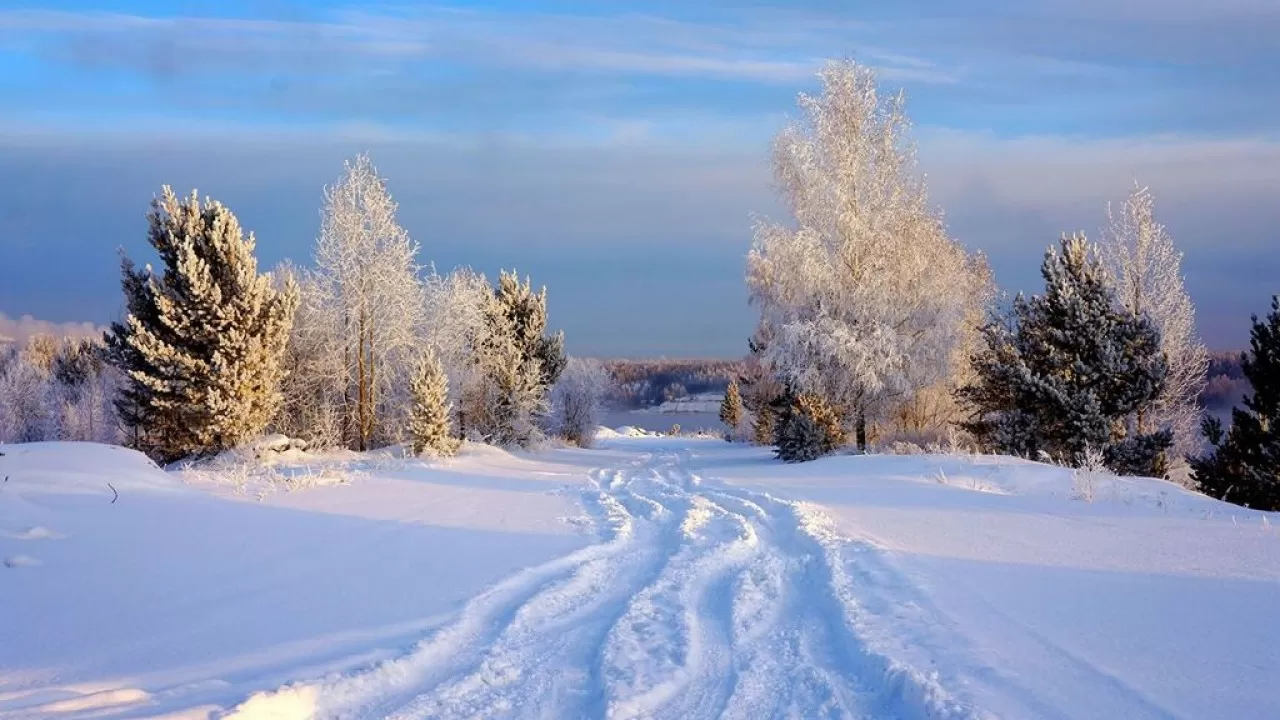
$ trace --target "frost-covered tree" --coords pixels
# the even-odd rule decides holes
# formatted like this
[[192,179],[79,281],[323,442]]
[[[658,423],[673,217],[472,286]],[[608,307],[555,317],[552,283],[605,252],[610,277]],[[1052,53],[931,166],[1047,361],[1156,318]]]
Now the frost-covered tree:
[[765,366],[761,359],[768,335],[766,328],[761,326],[748,341],[749,353],[744,362],[744,369],[739,379],[744,410],[750,414],[751,432],[751,441],[758,445],[772,445],[775,439],[777,408],[784,393],[784,387],[772,370]]
[[322,295],[318,290],[316,276],[299,269],[287,260],[273,271],[278,287],[297,285],[300,289],[300,299],[286,351],[284,362],[289,371],[282,383],[283,404],[271,426],[273,432],[306,440],[311,448],[336,448],[344,442],[342,420],[344,410],[345,387],[339,380],[345,376],[340,343],[329,322],[330,315],[321,303]]
[[440,360],[450,381],[450,397],[456,411],[455,426],[459,437],[465,437],[467,431],[464,398],[468,396],[482,378],[474,353],[488,331],[484,312],[493,295],[493,288],[485,277],[464,267],[447,275],[429,274],[424,283],[424,311],[423,345],[432,349]]
[[396,440],[409,404],[404,392],[412,373],[421,322],[422,295],[416,258],[418,247],[396,220],[397,206],[368,155],[361,155],[345,164],[345,172],[336,184],[325,188],[321,227],[315,251],[316,268],[305,283],[304,314],[318,351],[328,356],[316,369],[332,376],[323,379],[339,389],[342,437],[354,449],[365,450],[377,442]]
[[812,393],[803,392],[789,397],[781,406],[776,432],[775,455],[786,462],[805,462],[830,454],[846,443],[845,433],[838,415],[822,398]]
[[60,341],[51,364],[51,401],[55,406],[58,439],[107,443],[120,441],[120,430],[112,401],[119,385],[119,372],[105,363],[105,348],[100,341],[86,338],[65,338]]
[[600,409],[611,385],[610,375],[598,360],[573,357],[568,359],[563,372],[552,389],[550,403],[551,430],[558,436],[580,447],[591,447],[599,421]]
[[549,388],[560,375],[565,364],[562,335],[547,335],[546,292],[534,293],[528,280],[521,283],[515,273],[502,272],[497,286],[484,306],[485,329],[475,343],[474,352],[478,377],[467,393],[465,419],[469,430],[474,430],[479,437],[494,444],[528,446],[541,437],[536,419],[546,413]]
[[742,421],[743,405],[739,382],[735,379],[728,384],[719,411],[719,418],[728,429],[727,438],[731,440],[735,437]]
[[1159,336],[1147,318],[1134,315],[1117,302],[1092,245],[1082,236],[1063,237],[1060,250],[1050,247],[1041,268],[1046,285],[1045,294],[1015,299],[1010,316],[996,318],[982,330],[985,344],[973,361],[978,380],[959,391],[975,415],[965,426],[985,450],[1033,458],[1046,454],[1059,462],[1074,465],[1083,462],[1091,451],[1103,450],[1109,468],[1121,474],[1159,475],[1163,456],[1172,438],[1167,430],[1145,433],[1138,430],[1133,418],[1151,405],[1162,389],[1167,366],[1159,345]]
[[114,323],[106,337],[109,361],[126,376],[118,408],[127,420],[135,423],[141,448],[163,460],[232,447],[263,430],[280,405],[279,382],[285,371],[281,362],[297,302],[296,290],[274,288],[270,274],[258,275],[253,234],[245,236],[233,212],[213,199],[201,202],[196,192],[180,200],[167,185],[149,213],[148,241],[160,256],[163,271],[156,275],[149,265],[140,270],[126,257],[122,259],[123,287],[128,314],[123,322]]
[[1273,297],[1271,311],[1263,321],[1253,317],[1250,352],[1242,357],[1242,367],[1253,388],[1253,394],[1244,399],[1244,408],[1233,408],[1231,426],[1225,434],[1218,418],[1206,417],[1202,428],[1213,449],[1208,454],[1192,459],[1193,476],[1200,490],[1219,499],[1261,510],[1280,511],[1280,296]]
[[1194,307],[1185,289],[1181,269],[1182,253],[1178,251],[1164,226],[1155,219],[1153,195],[1148,188],[1136,187],[1117,213],[1109,211],[1109,225],[1102,244],[1103,260],[1117,290],[1118,300],[1131,312],[1148,317],[1161,336],[1161,348],[1167,358],[1168,368],[1164,388],[1150,408],[1137,416],[1138,431],[1144,433],[1159,429],[1168,429],[1174,434],[1173,455],[1179,458],[1193,454],[1200,448],[1199,425],[1201,414],[1198,398],[1206,385],[1209,362],[1208,352],[1196,333]]
[[56,400],[47,366],[38,352],[33,354],[25,350],[21,352],[14,352],[6,361],[0,376],[0,442],[14,443],[43,441],[56,438],[58,430],[57,417],[54,411]]
[[774,175],[795,218],[795,227],[769,222],[758,222],[746,272],[750,295],[771,335],[760,356],[765,365],[798,391],[818,394],[846,424],[854,426],[860,448],[866,448],[866,424],[885,421],[896,406],[911,400],[919,390],[947,379],[972,328],[967,321],[989,296],[984,259],[970,256],[947,234],[940,218],[929,204],[924,184],[917,174],[903,94],[885,97],[877,90],[873,71],[850,61],[830,63],[821,71],[822,95],[800,95],[801,119],[784,129],[774,142]]
[[412,452],[416,455],[430,454],[437,456],[448,456],[456,453],[459,443],[451,432],[450,423],[452,408],[449,398],[449,382],[442,364],[433,352],[426,352],[421,359],[411,382],[412,407],[409,418],[409,433],[412,443]]

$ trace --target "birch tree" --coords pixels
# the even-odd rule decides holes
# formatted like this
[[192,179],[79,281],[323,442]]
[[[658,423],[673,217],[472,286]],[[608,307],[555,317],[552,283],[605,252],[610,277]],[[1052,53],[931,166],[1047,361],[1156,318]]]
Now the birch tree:
[[397,206],[368,155],[362,154],[345,164],[345,172],[337,183],[325,188],[321,227],[315,253],[316,268],[308,284],[307,313],[312,316],[323,339],[318,341],[331,355],[324,368],[335,375],[328,380],[341,390],[341,434],[353,448],[364,451],[380,440],[395,440],[405,425],[403,415],[409,407],[405,390],[409,385],[422,310],[422,298],[416,258],[418,247],[396,220]]
[[947,235],[940,218],[929,205],[925,185],[917,174],[903,94],[884,96],[877,90],[873,71],[850,61],[831,62],[821,71],[822,95],[800,95],[801,116],[774,139],[774,176],[794,216],[794,227],[766,221],[758,222],[746,272],[750,295],[771,335],[760,359],[796,391],[812,393],[830,405],[843,422],[854,426],[860,448],[866,449],[866,424],[882,421],[921,389],[945,380],[973,327],[969,321],[990,295],[982,257],[971,257]]
[[1179,458],[1194,454],[1199,450],[1199,426],[1201,411],[1197,400],[1205,385],[1209,362],[1207,350],[1196,333],[1194,305],[1185,289],[1181,269],[1182,252],[1178,251],[1165,227],[1155,219],[1154,197],[1148,188],[1136,187],[1117,213],[1108,208],[1109,223],[1102,245],[1103,258],[1122,305],[1132,313],[1147,316],[1161,336],[1160,346],[1167,358],[1168,369],[1163,390],[1149,409],[1136,417],[1139,434],[1167,428],[1174,434],[1173,454]]
[[127,377],[117,405],[126,421],[135,425],[144,449],[164,461],[232,447],[262,431],[280,406],[281,358],[288,338],[297,300],[295,288],[275,289],[270,274],[258,275],[253,234],[245,236],[234,213],[220,203],[207,199],[202,203],[195,192],[180,200],[167,185],[149,213],[148,240],[159,255],[164,270],[157,275],[149,265],[139,270],[127,257],[122,259],[122,282],[128,314],[124,321],[114,323],[106,337],[109,361]]

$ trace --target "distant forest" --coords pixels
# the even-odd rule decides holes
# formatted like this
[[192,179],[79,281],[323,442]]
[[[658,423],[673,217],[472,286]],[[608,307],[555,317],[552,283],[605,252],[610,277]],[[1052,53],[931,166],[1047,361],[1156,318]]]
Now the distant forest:
[[[615,381],[611,404],[618,408],[637,408],[648,407],[702,393],[722,392],[728,384],[742,369],[741,361],[717,359],[606,360],[604,365]],[[1239,352],[1218,351],[1211,354],[1207,385],[1200,397],[1202,405],[1212,414],[1228,414],[1233,405],[1241,404],[1243,396],[1252,391],[1242,371]]]
[[743,362],[734,360],[693,359],[613,360],[603,362],[614,381],[612,403],[618,409],[651,407],[667,401],[681,399],[702,393],[720,393],[741,370]]

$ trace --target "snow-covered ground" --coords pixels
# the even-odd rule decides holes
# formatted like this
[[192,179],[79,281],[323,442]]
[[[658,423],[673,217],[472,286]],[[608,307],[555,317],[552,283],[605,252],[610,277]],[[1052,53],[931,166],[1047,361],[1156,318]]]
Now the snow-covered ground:
[[792,718],[1279,718],[1280,620],[1280,518],[1225,505],[1153,480],[1078,479],[1068,471],[1002,458],[843,456],[797,466],[781,465],[762,450],[707,440],[606,432],[597,450],[556,450],[527,457],[470,445],[459,459],[427,464],[368,456],[332,458],[319,470],[277,467],[269,482],[227,470],[165,474],[129,450],[70,444],[0,446],[0,558],[0,716],[7,717]]

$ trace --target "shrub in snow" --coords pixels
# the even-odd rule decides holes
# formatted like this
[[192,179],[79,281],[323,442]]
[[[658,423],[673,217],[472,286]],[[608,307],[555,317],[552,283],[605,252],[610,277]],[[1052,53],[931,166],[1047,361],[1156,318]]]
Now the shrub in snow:
[[742,420],[743,405],[738,382],[735,378],[728,384],[719,412],[719,419],[728,427],[727,439],[731,440],[735,438]]
[[784,407],[778,419],[775,454],[785,462],[804,462],[830,454],[845,444],[846,438],[839,418],[832,408],[815,394],[802,392],[794,396]]
[[1271,311],[1264,321],[1253,317],[1250,352],[1242,358],[1243,371],[1253,386],[1253,394],[1244,398],[1244,407],[1233,408],[1231,428],[1224,434],[1221,422],[1211,416],[1205,419],[1202,430],[1214,449],[1205,455],[1192,459],[1194,478],[1200,490],[1219,499],[1256,509],[1272,511],[1280,510],[1280,297],[1273,297]]
[[1027,457],[1047,454],[1067,464],[1078,465],[1089,448],[1100,448],[1107,459],[1132,474],[1150,475],[1162,470],[1162,454],[1173,438],[1167,429],[1144,434],[1136,428],[1135,415],[1148,408],[1161,391],[1167,369],[1158,334],[1148,321],[1119,306],[1089,243],[1081,236],[1062,239],[1060,251],[1049,248],[1041,270],[1047,285],[1044,295],[1016,299],[1010,316],[993,320],[983,330],[985,346],[974,358],[978,381],[960,391],[975,415],[965,426],[985,450]]
[[437,456],[447,456],[457,453],[459,441],[453,437],[450,426],[451,404],[449,400],[449,382],[441,363],[434,353],[429,352],[421,359],[411,384],[412,406],[409,419],[409,432],[412,452],[416,455],[430,454]]
[[579,447],[589,447],[593,441],[603,400],[610,390],[611,379],[601,362],[592,359],[570,358],[564,371],[552,390],[550,419],[552,432]]
[[159,254],[164,270],[158,275],[148,266],[139,271],[127,257],[122,262],[123,286],[128,315],[124,321],[113,324],[107,338],[109,360],[126,376],[120,407],[124,416],[137,427],[140,448],[163,460],[233,447],[262,431],[280,406],[279,382],[284,370],[280,364],[297,302],[296,288],[275,289],[270,275],[258,275],[252,233],[246,239],[235,216],[227,207],[208,199],[202,204],[195,193],[180,200],[167,185],[149,214],[148,240]]
[[872,71],[853,62],[834,62],[822,70],[823,94],[800,97],[802,119],[779,133],[774,145],[774,174],[794,215],[795,225],[759,222],[748,258],[747,284],[768,336],[760,348],[760,361],[779,379],[798,390],[819,395],[841,419],[855,429],[859,449],[867,448],[867,425],[889,420],[895,407],[911,400],[921,389],[940,384],[950,388],[956,368],[964,365],[968,342],[990,294],[985,259],[968,255],[960,244],[948,237],[916,170],[902,94],[887,97],[878,92]]
[[1206,385],[1209,362],[1208,351],[1196,335],[1194,307],[1185,289],[1181,273],[1182,253],[1177,250],[1166,230],[1154,217],[1154,198],[1147,188],[1136,188],[1116,215],[1109,212],[1110,223],[1102,244],[1102,255],[1120,301],[1132,314],[1147,316],[1160,336],[1160,347],[1166,357],[1168,368],[1163,387],[1149,407],[1136,416],[1137,431],[1141,434],[1164,428],[1173,434],[1172,454],[1178,459],[1194,453],[1203,446],[1199,431],[1201,410],[1198,399]]

